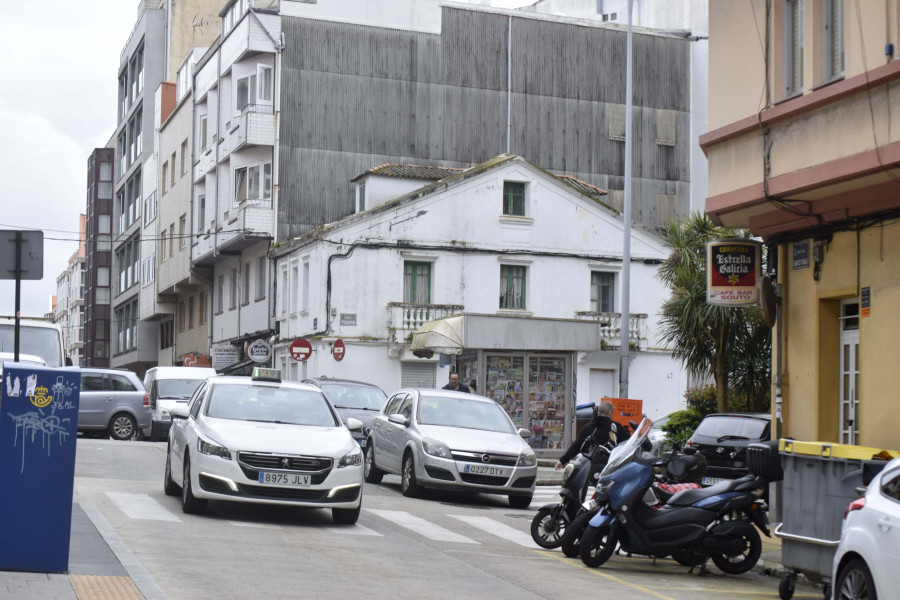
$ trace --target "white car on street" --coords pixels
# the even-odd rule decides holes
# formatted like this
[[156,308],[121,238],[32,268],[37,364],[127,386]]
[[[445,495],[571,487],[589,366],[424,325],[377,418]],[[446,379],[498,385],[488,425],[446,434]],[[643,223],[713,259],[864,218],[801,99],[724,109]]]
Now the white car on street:
[[361,506],[363,482],[362,450],[350,431],[362,429],[362,423],[352,418],[344,425],[334,408],[319,389],[312,386],[281,381],[279,370],[256,368],[252,377],[218,376],[205,380],[193,395],[188,405],[178,405],[172,408],[172,426],[169,433],[164,489],[168,496],[181,494],[183,512],[203,513],[208,499],[331,509],[334,522],[351,525],[357,521]]
[[900,458],[894,458],[872,480],[867,487],[864,495],[852,502],[846,510],[840,543],[836,551],[833,564],[833,599],[838,600],[868,600],[896,598],[900,587],[900,497]]

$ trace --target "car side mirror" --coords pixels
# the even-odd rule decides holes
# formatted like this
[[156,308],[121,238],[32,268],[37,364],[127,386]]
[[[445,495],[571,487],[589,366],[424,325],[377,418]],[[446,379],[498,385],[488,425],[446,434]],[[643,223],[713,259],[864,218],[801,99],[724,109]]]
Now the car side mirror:
[[74,364],[72,359],[70,356],[66,356],[65,361],[65,366],[73,366]]
[[347,419],[346,424],[347,428],[351,431],[363,431],[363,423],[359,420],[355,418],[351,417]]
[[533,437],[533,432],[527,429],[522,428],[518,428],[518,433],[522,438],[527,439]]
[[189,410],[188,412],[187,406],[175,405],[170,410],[170,415],[172,419],[187,419],[189,415]]
[[405,427],[409,425],[409,419],[400,413],[396,413],[388,416],[388,421],[395,424],[402,425]]

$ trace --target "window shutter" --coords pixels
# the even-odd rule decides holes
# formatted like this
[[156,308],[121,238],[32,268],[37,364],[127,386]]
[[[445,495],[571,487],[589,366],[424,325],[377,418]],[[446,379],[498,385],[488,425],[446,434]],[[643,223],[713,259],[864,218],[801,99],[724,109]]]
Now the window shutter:
[[656,145],[675,146],[676,140],[676,112],[672,110],[662,109],[657,109],[657,128]]
[[427,362],[401,362],[401,387],[432,388],[436,388],[436,374],[435,363]]
[[618,104],[608,104],[608,117],[609,139],[619,141],[625,141],[625,106]]

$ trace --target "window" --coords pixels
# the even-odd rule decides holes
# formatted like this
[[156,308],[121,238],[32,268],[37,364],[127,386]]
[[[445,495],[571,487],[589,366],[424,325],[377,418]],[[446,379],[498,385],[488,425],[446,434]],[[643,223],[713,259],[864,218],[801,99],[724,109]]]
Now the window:
[[365,181],[361,181],[358,186],[358,212],[362,212],[366,209],[365,192]]
[[175,183],[175,179],[176,167],[175,169],[176,161],[176,152],[173,152],[171,156],[171,161],[170,166],[171,164],[170,175],[170,187],[174,187]]
[[430,290],[431,284],[431,263],[427,262],[419,262],[405,261],[404,266],[404,302],[420,304],[431,304]]
[[500,300],[499,305],[501,309],[511,309],[524,310],[526,306],[526,291],[525,287],[526,283],[526,267],[522,266],[501,265],[500,282]]
[[160,258],[160,262],[164,262],[166,258],[166,235],[167,237],[166,231],[162,231],[160,235],[159,246],[159,250],[158,254]]
[[[272,179],[271,172],[271,162],[261,165],[239,168],[234,171],[235,191],[235,203],[238,204],[247,200],[252,200],[267,199],[271,198]],[[262,194],[260,194],[260,179],[261,171],[263,179]]]
[[188,298],[187,313],[187,325],[188,329],[193,329],[194,325],[194,306],[195,300],[193,295]]
[[242,290],[241,291],[242,300],[242,304],[249,304],[250,300],[250,262],[243,264]]
[[521,182],[513,182],[505,181],[503,193],[504,200],[503,205],[503,215],[525,216],[525,183]]
[[236,107],[239,112],[251,104],[256,104],[256,83],[257,77],[255,74],[242,78],[238,79],[237,88]]
[[167,190],[168,172],[169,165],[168,162],[164,162],[162,168],[162,175],[161,179],[162,187],[162,193],[165,194]]
[[159,335],[160,339],[160,350],[172,347],[174,343],[174,324],[172,320],[167,320],[160,323],[160,331]]
[[230,296],[229,309],[234,309],[237,305],[237,268],[232,268],[230,272]]
[[261,255],[258,259],[257,274],[257,281],[256,300],[260,300],[264,298],[266,290],[266,257]]
[[309,261],[304,261],[303,270],[303,287],[302,306],[302,310],[307,310],[309,306],[310,275],[310,266]]
[[115,320],[117,328],[117,352],[120,353],[132,350],[136,348],[137,324],[138,320],[137,305],[136,299],[115,309]]
[[154,191],[144,202],[144,224],[145,226],[152,222],[156,218],[157,208],[156,194]]
[[180,250],[185,248],[187,235],[186,234],[186,215],[181,215],[179,222],[179,246]]
[[290,279],[289,284],[291,292],[290,295],[290,313],[294,314],[298,311],[299,289],[300,282],[299,277],[299,266],[297,262],[292,262],[290,269]]
[[205,232],[206,224],[206,200],[205,196],[199,196],[198,199],[197,231],[199,233]]
[[827,82],[841,77],[844,73],[843,4],[843,0],[824,0],[823,7],[823,80]]
[[183,301],[178,303],[178,332],[184,332],[186,328],[186,305]]
[[273,96],[273,71],[272,67],[265,65],[257,65],[257,73],[238,79],[236,89],[236,108],[239,112],[250,105],[254,105],[258,102],[262,104],[271,104]]
[[803,84],[802,77],[803,53],[802,18],[802,0],[785,0],[784,7],[784,81],[786,98],[801,92]]
[[224,276],[219,276],[217,281],[216,296],[216,314],[220,314],[223,312],[224,296]]
[[286,266],[281,268],[281,286],[280,290],[281,302],[281,312],[282,318],[286,316],[289,310],[290,298],[289,277],[287,268]]
[[607,272],[591,272],[591,288],[590,292],[591,296],[591,311],[596,312],[614,312],[614,289],[615,274]]
[[168,254],[170,258],[174,256],[175,238],[175,227],[174,223],[169,225],[169,254]]
[[182,143],[181,146],[180,174],[181,176],[185,175],[186,171],[186,164],[187,146],[188,142],[186,138]]
[[200,325],[205,325],[207,321],[208,292],[204,291],[199,294],[198,307],[198,321]]
[[207,145],[208,124],[206,115],[200,116],[199,129],[199,133],[200,147],[202,150],[206,149]]
[[273,71],[272,67],[262,65],[258,65],[258,89],[257,93],[259,101],[262,103],[271,103],[273,98]]

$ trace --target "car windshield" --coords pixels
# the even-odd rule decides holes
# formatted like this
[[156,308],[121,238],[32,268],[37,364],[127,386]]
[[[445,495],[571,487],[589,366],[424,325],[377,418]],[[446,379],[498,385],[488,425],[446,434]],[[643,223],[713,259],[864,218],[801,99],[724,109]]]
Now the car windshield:
[[340,426],[341,422],[334,414],[321,392],[313,390],[304,390],[288,387],[279,387],[256,385],[235,385],[219,384],[214,386],[206,413],[208,417],[222,419],[329,427]]
[[319,387],[336,408],[347,408],[380,411],[386,400],[386,396],[379,388],[345,383],[323,383]]
[[701,421],[694,434],[696,436],[702,436],[717,439],[724,438],[756,440],[761,438],[768,422],[762,419],[728,416],[708,416]]
[[433,425],[491,431],[505,433],[515,433],[516,431],[506,412],[494,402],[488,402],[458,398],[436,397],[423,396],[419,401],[417,419],[420,425]]
[[[55,368],[63,366],[61,354],[61,344],[58,330],[46,327],[32,327],[20,323],[19,349],[20,355],[27,354],[39,357],[44,360],[47,366]],[[14,353],[15,335],[15,325],[2,324],[0,328],[0,352],[7,352]]]
[[195,379],[164,379],[156,381],[158,398],[167,399],[188,400],[204,380]]

